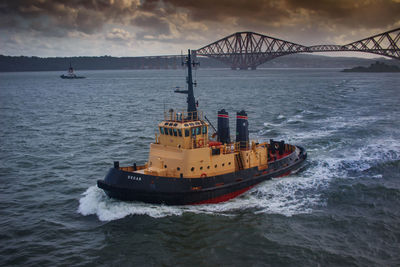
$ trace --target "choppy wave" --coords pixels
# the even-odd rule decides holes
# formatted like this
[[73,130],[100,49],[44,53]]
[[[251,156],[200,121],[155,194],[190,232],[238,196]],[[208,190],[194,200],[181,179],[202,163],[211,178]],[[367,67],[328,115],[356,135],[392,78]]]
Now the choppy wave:
[[[201,70],[203,82],[195,93],[212,123],[216,121],[216,111],[223,107],[232,114],[244,108],[251,119],[250,132],[253,138],[282,140],[305,147],[309,156],[304,169],[287,177],[265,181],[239,197],[220,204],[181,207],[117,201],[109,198],[95,186],[95,180],[107,170],[114,160],[127,163],[146,161],[149,143],[154,139],[154,128],[162,119],[164,99],[169,99],[167,108],[185,108],[185,99],[174,95],[170,88],[184,84],[184,74],[169,70],[90,71],[89,79],[61,82],[55,72],[37,73],[2,73],[0,87],[0,172],[1,239],[0,254],[4,266],[26,265],[30,266],[85,265],[101,262],[105,265],[171,265],[177,262],[181,265],[217,265],[222,262],[244,265],[252,258],[255,265],[318,265],[396,266],[399,262],[400,174],[400,95],[398,91],[399,77],[394,74],[356,74],[340,73],[336,70],[269,70],[238,72],[227,70]],[[231,120],[232,135],[235,123]]]
[[[156,218],[171,216],[181,216],[184,212],[210,214],[226,216],[234,216],[236,211],[248,210],[257,213],[270,213],[288,216],[299,214],[312,212],[313,207],[321,205],[317,190],[324,186],[323,180],[314,178],[290,177],[292,178],[278,179],[265,182],[249,192],[237,198],[223,203],[207,205],[181,206],[171,206],[151,204],[135,202],[126,202],[114,200],[107,197],[103,191],[95,186],[89,187],[80,200],[78,212],[83,215],[96,215],[100,221],[110,221],[123,218],[132,215],[147,215]],[[315,192],[309,195],[310,190]]]
[[325,164],[315,163],[316,166],[294,175],[283,178],[278,178],[264,182],[243,195],[234,199],[223,203],[207,205],[179,206],[170,206],[150,204],[135,202],[124,202],[108,198],[103,191],[95,186],[92,186],[87,189],[80,201],[78,212],[84,215],[96,215],[101,221],[109,221],[123,218],[130,215],[147,215],[156,218],[171,216],[179,216],[186,212],[212,214],[226,216],[234,216],[236,212],[246,210],[256,213],[263,213],[280,214],[286,216],[290,216],[298,214],[309,213],[321,206],[324,206],[324,202],[320,198],[320,191],[327,186],[330,171]]
[[[280,214],[286,216],[313,212],[325,206],[325,201],[321,196],[329,186],[333,178],[356,178],[365,171],[377,164],[400,159],[400,141],[392,139],[381,139],[374,142],[366,142],[365,146],[354,149],[336,151],[332,150],[320,155],[318,150],[312,151],[306,168],[295,175],[283,178],[279,178],[264,182],[243,195],[227,202],[210,205],[180,206],[170,206],[132,202],[124,202],[108,198],[102,190],[94,186],[88,188],[80,200],[78,212],[84,215],[95,215],[102,221],[109,221],[123,218],[132,215],[146,215],[156,218],[171,216],[180,216],[185,212],[210,214],[226,216],[234,216],[236,212],[245,210],[256,213]],[[332,132],[315,130],[309,134],[314,138],[328,135]],[[299,133],[295,138],[310,138],[310,136],[306,137]],[[374,178],[380,178],[382,175],[375,175]]]

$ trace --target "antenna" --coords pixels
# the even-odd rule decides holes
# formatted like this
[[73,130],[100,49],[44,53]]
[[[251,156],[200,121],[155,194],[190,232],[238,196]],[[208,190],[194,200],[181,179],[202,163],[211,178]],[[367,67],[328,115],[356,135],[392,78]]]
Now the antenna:
[[198,84],[195,82],[193,82],[192,73],[192,67],[194,67],[199,64],[191,60],[191,52],[189,48],[188,50],[188,55],[186,58],[185,62],[182,61],[182,65],[186,65],[187,69],[188,75],[186,78],[186,81],[188,85],[188,89],[186,90],[175,90],[176,93],[183,93],[188,95],[187,98],[188,107],[187,108],[187,112],[192,113],[198,112],[197,111],[196,106],[196,103],[193,90],[193,86]]
[[193,90],[193,85],[194,85],[192,77],[192,66],[196,66],[196,63],[192,61],[191,56],[191,52],[189,48],[188,50],[188,55],[186,63],[188,71],[187,84],[188,82],[188,95],[187,99],[188,107],[187,111],[190,112],[195,112],[197,111],[196,107],[196,103]]

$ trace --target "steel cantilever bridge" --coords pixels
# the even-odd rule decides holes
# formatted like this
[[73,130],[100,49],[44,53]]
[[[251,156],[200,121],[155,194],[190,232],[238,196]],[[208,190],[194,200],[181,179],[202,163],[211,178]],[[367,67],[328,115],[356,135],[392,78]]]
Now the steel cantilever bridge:
[[239,32],[235,33],[194,51],[198,55],[211,57],[230,65],[232,69],[249,69],[247,68],[256,69],[257,66],[277,57],[297,53],[329,52],[342,51],[354,51],[372,53],[400,60],[400,28],[395,29],[344,45],[323,45],[305,46],[264,35],[252,32]]

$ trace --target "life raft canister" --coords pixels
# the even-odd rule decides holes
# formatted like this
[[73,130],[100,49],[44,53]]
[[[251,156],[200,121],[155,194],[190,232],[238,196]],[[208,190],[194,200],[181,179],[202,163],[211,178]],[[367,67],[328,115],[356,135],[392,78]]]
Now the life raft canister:
[[221,142],[213,141],[209,141],[209,145],[210,147],[215,146],[219,146],[223,144]]

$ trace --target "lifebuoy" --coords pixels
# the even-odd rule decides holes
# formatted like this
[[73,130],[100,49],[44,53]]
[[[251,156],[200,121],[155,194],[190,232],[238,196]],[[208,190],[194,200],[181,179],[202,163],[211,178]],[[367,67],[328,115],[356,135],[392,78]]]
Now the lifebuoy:
[[199,139],[197,142],[198,147],[203,147],[204,143],[203,139]]
[[206,173],[202,173],[201,176],[201,178],[203,178],[207,177],[207,174]]

